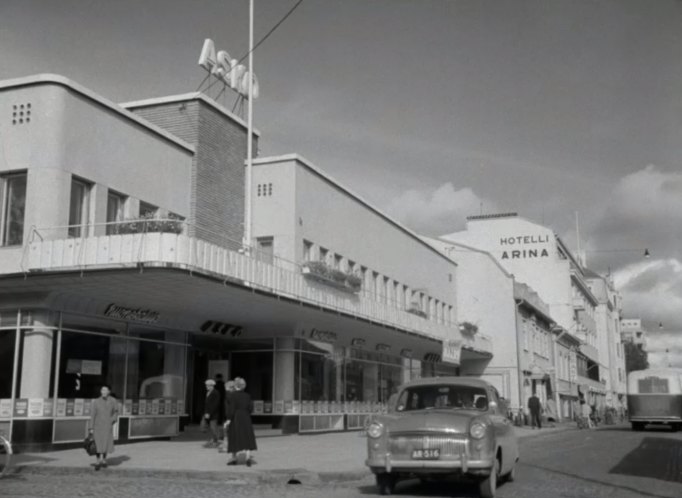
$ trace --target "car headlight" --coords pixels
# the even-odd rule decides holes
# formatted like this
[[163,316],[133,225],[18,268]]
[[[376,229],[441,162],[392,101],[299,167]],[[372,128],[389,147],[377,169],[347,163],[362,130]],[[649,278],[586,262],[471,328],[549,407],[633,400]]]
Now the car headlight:
[[379,438],[383,433],[384,428],[382,424],[375,422],[373,422],[368,426],[367,431],[367,435],[372,438]]
[[469,431],[472,438],[477,439],[481,439],[486,435],[487,425],[481,422],[474,422],[471,426]]

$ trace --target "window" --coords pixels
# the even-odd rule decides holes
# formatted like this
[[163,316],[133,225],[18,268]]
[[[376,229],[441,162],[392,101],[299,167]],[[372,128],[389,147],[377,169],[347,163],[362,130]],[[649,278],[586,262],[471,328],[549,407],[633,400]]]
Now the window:
[[256,239],[257,247],[257,255],[259,260],[267,263],[272,264],[273,260],[273,254],[274,244],[273,237],[261,237]]
[[328,262],[328,258],[329,252],[328,250],[322,247],[320,247],[319,250],[319,260],[326,263]]
[[108,235],[113,233],[117,233],[117,222],[124,220],[124,210],[126,197],[116,192],[109,190],[107,201],[107,219],[106,234]]
[[71,237],[78,237],[87,235],[85,231],[89,222],[90,186],[89,184],[73,177],[71,186],[68,235]]
[[474,409],[485,412],[488,408],[488,398],[486,390],[478,387],[459,385],[424,385],[422,386],[415,386],[404,390],[397,404],[397,411],[408,411],[432,409]]
[[148,217],[152,218],[156,217],[159,208],[157,206],[141,201],[139,207],[139,214],[140,218],[146,218]]
[[2,203],[0,210],[2,214],[2,218],[0,222],[0,229],[2,233],[2,246],[17,245],[21,245],[23,241],[24,223],[26,198],[27,180],[27,173],[20,173],[0,177],[4,181],[0,182]]
[[304,239],[303,244],[303,260],[306,261],[311,261],[312,257],[312,252],[313,244],[310,242]]
[[334,268],[338,270],[343,270],[342,263],[342,256],[337,254],[335,254],[334,257]]

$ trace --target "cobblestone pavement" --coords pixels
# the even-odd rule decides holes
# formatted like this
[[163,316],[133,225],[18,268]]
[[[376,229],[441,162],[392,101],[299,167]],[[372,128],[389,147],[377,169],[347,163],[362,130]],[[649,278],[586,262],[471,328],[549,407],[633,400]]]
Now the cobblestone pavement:
[[[498,491],[499,498],[679,498],[682,494],[682,435],[665,431],[634,432],[624,427],[610,427],[595,431],[573,431],[549,433],[540,437],[524,438],[520,441],[522,459],[516,482],[503,484]],[[171,474],[164,475],[130,476],[111,468],[98,472],[76,469],[66,474],[25,473],[0,480],[0,496],[16,498],[39,497],[88,497],[107,498],[130,497],[199,498],[226,497],[309,497],[340,498],[377,495],[371,475],[361,481],[335,484],[257,484],[232,474],[232,480],[196,479],[186,476],[175,477]],[[399,483],[396,495],[404,497],[477,497],[475,485],[444,481],[421,483],[415,479]]]

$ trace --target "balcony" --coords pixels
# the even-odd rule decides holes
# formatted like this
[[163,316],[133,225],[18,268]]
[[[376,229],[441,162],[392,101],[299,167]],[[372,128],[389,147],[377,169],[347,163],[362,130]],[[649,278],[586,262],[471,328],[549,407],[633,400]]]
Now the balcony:
[[[173,232],[148,232],[134,233],[88,236],[66,239],[67,227],[35,230],[23,250],[22,267],[24,272],[77,270],[82,271],[113,268],[160,267],[180,268],[216,277],[249,288],[262,290],[280,296],[297,300],[438,340],[458,334],[457,325],[443,320],[431,320],[412,314],[400,304],[362,290],[357,294],[335,289],[307,278],[299,264],[268,254],[242,250],[240,242],[225,239],[222,245],[207,242],[197,236],[201,229],[176,220],[170,220],[179,228]],[[464,347],[492,354],[491,339],[477,333],[477,337],[464,339]],[[93,226],[90,233],[106,232]]]

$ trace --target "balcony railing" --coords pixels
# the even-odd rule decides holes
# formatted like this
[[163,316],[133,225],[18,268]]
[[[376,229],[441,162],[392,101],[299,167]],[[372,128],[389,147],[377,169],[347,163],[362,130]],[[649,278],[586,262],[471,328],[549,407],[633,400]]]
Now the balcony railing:
[[[68,238],[68,226],[34,230],[24,249],[22,265],[24,271],[136,267],[140,264],[150,266],[173,266],[211,275],[252,288],[256,288],[369,320],[440,340],[458,333],[457,325],[442,318],[428,319],[411,314],[401,304],[363,289],[357,294],[340,291],[304,277],[300,264],[254,249],[245,250],[240,243],[212,233],[210,239],[222,238],[222,243],[208,242],[205,230],[180,220],[157,220],[156,225],[144,225],[150,220],[142,220],[135,233],[117,234],[111,223],[83,227],[81,238]],[[490,354],[492,346],[489,338],[477,333],[465,346]],[[168,221],[165,225],[157,221]]]

